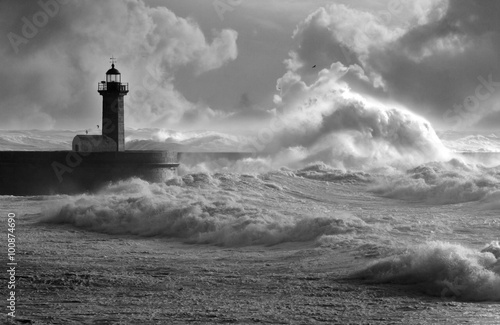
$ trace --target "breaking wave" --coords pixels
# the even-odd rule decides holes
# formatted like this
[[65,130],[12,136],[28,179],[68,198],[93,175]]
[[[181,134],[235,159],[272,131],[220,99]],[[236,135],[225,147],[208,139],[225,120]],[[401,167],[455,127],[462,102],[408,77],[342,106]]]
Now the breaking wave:
[[486,152],[496,153],[500,153],[500,139],[497,134],[491,132],[482,134],[478,133],[468,134],[464,132],[452,131],[441,132],[439,135],[444,145],[455,152],[488,153]]
[[195,173],[216,173],[214,172],[229,173],[256,174],[270,172],[273,168],[272,160],[268,157],[258,157],[253,155],[242,153],[206,153],[198,152],[196,153],[182,153],[180,156],[181,163],[178,169],[179,174],[183,175]]
[[184,152],[239,152],[240,143],[245,141],[245,137],[233,135],[212,131],[192,131],[180,132],[162,129],[139,129],[137,130],[128,130],[128,134],[126,140],[126,146],[127,150],[172,150]]
[[462,203],[463,202],[478,201],[489,198],[500,191],[500,170],[497,168],[487,168],[483,166],[470,164],[458,159],[453,159],[447,162],[435,162],[424,164],[420,166],[409,170],[405,173],[399,173],[390,176],[379,178],[377,184],[370,189],[374,192],[386,197],[440,204]]
[[[284,214],[263,207],[262,200],[267,191],[283,191],[280,185],[249,175],[221,174],[212,175],[199,173],[173,179],[166,184],[150,184],[139,179],[133,179],[108,186],[96,195],[84,195],[64,198],[57,206],[45,208],[40,222],[72,225],[81,228],[102,233],[144,236],[155,236],[178,239],[190,243],[200,243],[227,246],[258,245],[271,245],[287,242],[302,242],[314,240],[324,235],[346,234],[364,230],[367,226],[362,220],[343,212],[339,212],[323,215]],[[243,187],[236,192],[236,182]]]
[[353,277],[377,282],[415,285],[429,295],[453,298],[470,301],[500,301],[500,247],[499,242],[493,242],[479,252],[459,245],[440,242],[432,242],[410,248],[402,254],[376,261],[364,269],[356,273]]
[[4,130],[0,130],[0,151],[32,151],[55,150],[67,150],[71,148],[71,143],[72,139],[77,132],[60,130],[62,131],[48,131],[34,130],[24,131]]
[[174,132],[163,130],[133,131],[127,138],[127,149],[142,150],[177,150],[183,152],[245,152],[254,154],[254,160],[249,159],[239,162],[208,159],[202,161],[180,160],[187,172],[205,171],[209,172],[226,171],[245,172],[245,168],[260,172],[278,169],[283,166],[295,169],[303,168],[312,163],[321,162],[342,170],[350,169],[370,172],[374,170],[391,168],[401,170],[431,161],[449,159],[451,153],[440,141],[430,123],[422,118],[402,109],[390,108],[358,98],[349,97],[348,92],[333,91],[326,94],[311,94],[307,105],[276,114],[273,120],[269,121],[269,127],[252,131],[253,137],[249,135],[229,135],[216,132]]
[[293,173],[297,176],[317,180],[331,182],[358,183],[368,183],[372,181],[372,176],[368,173],[352,171],[346,171],[334,168],[321,162],[316,163],[308,165],[308,166],[299,170]]

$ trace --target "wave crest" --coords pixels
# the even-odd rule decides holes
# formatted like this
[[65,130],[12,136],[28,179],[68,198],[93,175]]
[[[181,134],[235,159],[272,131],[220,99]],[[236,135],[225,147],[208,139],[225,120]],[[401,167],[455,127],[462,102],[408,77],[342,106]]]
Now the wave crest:
[[439,242],[430,242],[410,249],[405,253],[374,262],[365,269],[356,273],[354,277],[385,283],[412,284],[416,285],[430,295],[445,297],[453,297],[461,300],[474,301],[484,301],[489,300],[500,301],[500,246],[498,242],[494,242],[479,252],[454,244]]
[[370,189],[374,192],[386,197],[417,201],[423,201],[438,204],[445,204],[458,203],[482,200],[496,193],[500,190],[500,175],[497,168],[487,168],[480,166],[467,164],[460,160],[453,159],[447,162],[432,162],[409,170],[405,173],[400,173],[383,178],[379,178],[377,184]]
[[[229,174],[197,174],[185,176],[181,179],[189,186],[168,186],[164,184],[150,184],[139,179],[134,179],[109,186],[96,195],[84,195],[64,198],[56,207],[46,208],[42,214],[42,222],[72,225],[83,229],[110,234],[165,237],[178,239],[190,243],[214,244],[224,246],[261,245],[271,245],[287,242],[300,242],[311,241],[323,235],[343,234],[361,231],[368,227],[361,219],[342,212],[336,212],[326,215],[314,215],[284,214],[261,207],[263,191],[282,191],[275,184],[264,181],[257,177]],[[240,189],[236,192],[235,183],[241,184],[248,190]],[[255,195],[260,196],[255,201]]]

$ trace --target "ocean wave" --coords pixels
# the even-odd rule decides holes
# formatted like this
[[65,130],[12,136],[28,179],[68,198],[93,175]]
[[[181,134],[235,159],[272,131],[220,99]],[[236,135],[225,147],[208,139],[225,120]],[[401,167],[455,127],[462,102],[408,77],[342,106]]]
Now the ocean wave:
[[243,153],[200,153],[185,153],[181,154],[180,163],[181,163],[178,169],[179,175],[184,175],[194,173],[231,173],[254,174],[259,174],[268,172],[275,169],[272,159],[268,157],[249,156]]
[[[319,216],[311,215],[285,214],[262,207],[262,196],[268,191],[281,191],[282,187],[256,177],[233,174],[220,174],[212,175],[200,173],[176,179],[172,184],[182,184],[186,186],[169,186],[165,184],[150,184],[139,179],[133,179],[108,186],[95,195],[83,195],[62,199],[57,206],[44,208],[40,221],[45,223],[68,224],[81,228],[102,233],[123,235],[154,236],[178,239],[188,243],[212,244],[224,246],[273,245],[285,242],[302,242],[314,240],[324,235],[346,234],[364,230],[368,227],[361,219],[344,212],[338,212]],[[242,184],[247,190],[241,189],[236,191],[235,183]]]
[[439,135],[444,145],[448,148],[455,152],[493,152],[500,153],[500,138],[494,133],[487,133],[483,132],[483,134],[479,133],[470,134],[463,132],[451,131],[447,131],[440,134]]
[[190,131],[180,132],[162,129],[140,129],[136,130],[128,130],[126,141],[126,146],[127,150],[172,150],[184,152],[240,152],[241,142],[247,142],[246,137],[233,135],[214,131]]
[[78,132],[68,131],[54,131],[28,130],[24,131],[4,130],[0,130],[0,151],[33,151],[56,150],[69,150],[71,147],[71,142],[74,136]]
[[430,295],[469,301],[500,301],[500,247],[499,242],[493,242],[480,251],[476,251],[459,245],[440,242],[432,242],[409,248],[405,253],[373,262],[369,266],[353,275],[354,278],[362,279],[384,283],[391,283],[415,285],[426,293]]
[[438,204],[444,204],[459,203],[482,200],[500,191],[500,171],[496,168],[487,168],[483,166],[473,165],[458,159],[453,159],[447,162],[432,162],[409,170],[405,173],[397,173],[390,176],[378,178],[376,185],[371,187],[371,191],[385,197],[417,201],[421,201]]
[[333,167],[321,162],[317,162],[309,165],[306,167],[296,171],[293,173],[297,176],[317,180],[332,182],[357,183],[367,183],[372,181],[370,174],[363,172],[348,171],[337,169]]

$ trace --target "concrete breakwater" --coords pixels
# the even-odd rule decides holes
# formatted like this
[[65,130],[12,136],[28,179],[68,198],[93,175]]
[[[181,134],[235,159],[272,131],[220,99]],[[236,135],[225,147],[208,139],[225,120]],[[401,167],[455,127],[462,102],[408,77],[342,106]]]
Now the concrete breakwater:
[[1,151],[0,156],[0,195],[36,195],[71,194],[97,190],[107,183],[134,177],[138,177],[151,182],[165,182],[171,175],[176,173],[176,169],[179,165],[176,152],[164,151],[133,151],[111,152],[90,152],[60,151],[44,152],[22,151]]

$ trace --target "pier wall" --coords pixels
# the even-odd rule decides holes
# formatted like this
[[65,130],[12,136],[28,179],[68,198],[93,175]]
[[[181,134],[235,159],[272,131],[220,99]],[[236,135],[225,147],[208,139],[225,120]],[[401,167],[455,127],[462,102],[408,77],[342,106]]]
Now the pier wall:
[[138,177],[151,182],[164,182],[175,172],[178,166],[177,153],[164,151],[135,151],[113,152],[95,152],[91,153],[68,151],[38,152],[20,151],[2,151],[0,155],[0,195],[38,195],[71,194],[97,190],[108,183],[134,177]]

